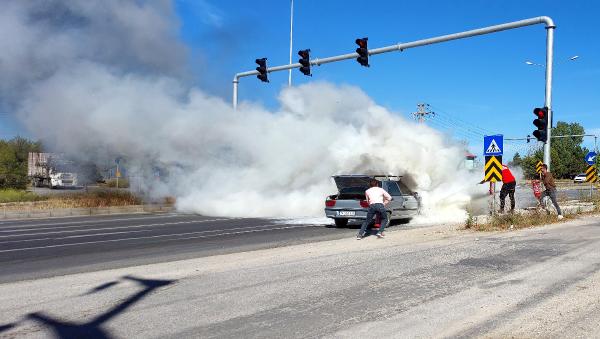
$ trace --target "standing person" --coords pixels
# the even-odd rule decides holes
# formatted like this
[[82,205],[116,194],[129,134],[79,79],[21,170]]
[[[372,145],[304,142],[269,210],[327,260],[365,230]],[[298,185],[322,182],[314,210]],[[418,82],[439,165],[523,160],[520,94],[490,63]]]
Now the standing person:
[[361,240],[365,236],[366,229],[374,217],[375,213],[379,213],[381,220],[381,225],[379,230],[376,235],[379,239],[384,237],[383,232],[388,220],[387,212],[385,207],[393,198],[383,189],[378,186],[378,181],[374,179],[370,179],[370,188],[366,190],[365,195],[369,206],[366,219],[365,219],[357,236],[357,240]]
[[548,171],[548,167],[547,164],[542,164],[542,179],[544,184],[545,190],[541,195],[540,200],[541,203],[546,195],[550,198],[558,214],[558,219],[562,219],[563,217],[561,210],[557,202],[556,197],[556,187],[554,179],[552,173]]
[[514,213],[515,204],[515,200],[514,193],[515,195],[516,182],[515,178],[510,170],[507,166],[503,164],[502,167],[502,178],[503,184],[500,193],[500,213],[504,213],[505,202],[506,196],[509,195],[511,203],[510,213]]

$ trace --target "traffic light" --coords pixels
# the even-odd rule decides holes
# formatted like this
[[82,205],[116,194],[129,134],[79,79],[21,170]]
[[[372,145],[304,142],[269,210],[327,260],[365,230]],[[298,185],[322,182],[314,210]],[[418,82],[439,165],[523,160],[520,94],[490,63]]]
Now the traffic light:
[[299,63],[302,65],[299,69],[303,74],[308,76],[312,76],[311,72],[310,59],[310,49],[304,49],[306,50],[302,50],[298,51],[298,55],[302,58],[299,59]]
[[366,37],[364,38],[360,38],[355,41],[358,46],[359,46],[356,50],[356,51],[359,55],[356,60],[361,65],[366,67],[370,67],[368,57],[369,59],[368,48],[368,38]]
[[267,74],[267,58],[260,58],[255,60],[256,64],[260,65],[255,69],[260,73],[257,76],[258,80],[259,79],[263,82],[269,82]]
[[537,117],[537,119],[533,120],[533,124],[536,126],[537,130],[533,131],[533,136],[535,136],[537,140],[545,143],[547,141],[548,117],[548,110],[547,106],[542,108],[536,108],[532,111]]

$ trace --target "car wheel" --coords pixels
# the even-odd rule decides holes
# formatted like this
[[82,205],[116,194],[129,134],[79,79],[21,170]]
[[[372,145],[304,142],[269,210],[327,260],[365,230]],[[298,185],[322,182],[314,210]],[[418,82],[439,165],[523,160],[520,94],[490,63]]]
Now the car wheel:
[[336,227],[340,228],[342,227],[346,227],[348,223],[348,219],[334,219]]

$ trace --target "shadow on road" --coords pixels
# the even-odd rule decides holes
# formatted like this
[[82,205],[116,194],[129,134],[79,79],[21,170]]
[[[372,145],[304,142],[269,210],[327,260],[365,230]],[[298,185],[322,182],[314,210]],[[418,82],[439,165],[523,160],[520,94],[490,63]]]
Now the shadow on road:
[[[99,315],[90,321],[85,323],[77,323],[60,320],[41,312],[30,313],[24,318],[41,323],[51,329],[57,338],[71,339],[72,338],[88,338],[92,339],[111,338],[110,334],[101,326],[116,316],[124,312],[131,306],[139,301],[156,289],[174,283],[176,280],[155,280],[143,279],[131,276],[126,276],[121,279],[137,282],[143,289],[132,295],[119,304]],[[86,295],[97,293],[107,289],[119,283],[119,281],[113,281],[101,285],[89,291]],[[16,324],[9,324],[7,325],[0,325],[0,332],[13,328]]]
[[17,325],[13,323],[13,324],[0,325],[0,333],[8,330],[16,326]]

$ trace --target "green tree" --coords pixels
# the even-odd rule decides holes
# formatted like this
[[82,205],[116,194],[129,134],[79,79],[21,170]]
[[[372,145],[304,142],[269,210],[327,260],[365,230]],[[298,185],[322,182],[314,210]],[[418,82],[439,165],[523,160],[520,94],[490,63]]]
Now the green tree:
[[[584,158],[588,150],[582,147],[583,137],[566,137],[564,138],[552,138],[551,147],[551,156],[552,162],[551,170],[555,178],[568,178],[585,170],[586,165],[584,161]],[[543,148],[540,148],[522,159],[521,165],[525,174],[529,178],[536,177],[535,168],[536,162],[543,160]],[[571,135],[580,135],[585,134],[584,128],[578,123],[569,123],[558,121],[552,132],[552,136]]]
[[[588,150],[581,147],[583,141],[583,137],[567,137],[565,138],[553,138],[551,145],[552,172],[556,178],[569,178],[573,175],[580,173],[585,170],[585,166],[584,158]],[[552,131],[552,135],[558,136],[563,135],[577,135],[586,134],[584,129],[579,123],[572,123],[558,122],[556,126]]]
[[0,188],[11,188],[22,189],[26,188],[28,182],[27,173],[28,152],[41,152],[41,142],[34,142],[21,137],[16,137],[8,141],[0,140]]
[[525,177],[531,179],[539,177],[535,170],[538,161],[543,161],[543,149],[540,148],[532,153],[524,157],[521,162],[521,167],[523,171]]
[[509,166],[514,167],[520,167],[523,160],[521,156],[518,152],[516,152],[511,162],[509,162]]

